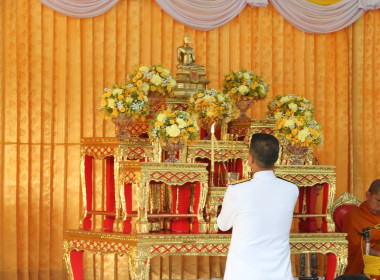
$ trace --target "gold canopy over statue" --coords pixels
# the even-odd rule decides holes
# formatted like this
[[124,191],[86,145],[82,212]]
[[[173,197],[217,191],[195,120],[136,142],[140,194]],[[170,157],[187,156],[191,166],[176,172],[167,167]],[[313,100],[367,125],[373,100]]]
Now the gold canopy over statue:
[[183,37],[183,45],[177,48],[177,58],[178,62],[177,69],[177,75],[176,79],[177,83],[177,88],[174,95],[178,97],[185,96],[187,97],[193,95],[197,91],[205,89],[210,80],[205,79],[206,74],[206,70],[205,66],[201,65],[195,63],[196,60],[195,51],[190,45],[191,40],[189,34],[185,33]]

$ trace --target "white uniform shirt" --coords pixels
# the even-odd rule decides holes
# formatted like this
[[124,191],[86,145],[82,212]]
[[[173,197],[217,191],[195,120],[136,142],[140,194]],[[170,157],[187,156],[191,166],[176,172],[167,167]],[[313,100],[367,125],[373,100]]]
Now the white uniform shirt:
[[233,227],[231,242],[228,254],[224,280],[293,280],[291,268],[289,238],[293,213],[299,191],[296,185],[276,177],[272,170],[256,172],[253,179],[248,181],[229,186],[225,194],[221,212],[217,219],[218,226],[223,232]]

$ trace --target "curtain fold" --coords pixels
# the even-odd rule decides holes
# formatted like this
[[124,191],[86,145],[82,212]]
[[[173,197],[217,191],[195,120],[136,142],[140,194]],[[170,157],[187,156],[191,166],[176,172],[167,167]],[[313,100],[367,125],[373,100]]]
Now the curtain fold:
[[[271,2],[280,14],[292,25],[302,31],[312,33],[331,33],[342,29],[350,25],[354,22],[366,11],[380,8],[380,0],[271,0]],[[268,4],[268,0],[216,0],[212,1],[198,0],[155,0],[162,9],[174,19],[183,24],[191,28],[202,31],[206,31],[218,28],[226,24],[238,15],[244,7],[248,4],[252,7],[266,7]],[[116,4],[119,0],[89,0],[85,1],[71,0],[38,0],[42,3],[52,9],[67,16],[84,18],[97,16],[106,12]],[[150,4],[145,3],[148,8]]]
[[[64,230],[78,228],[81,215],[80,158],[80,137],[114,137],[113,122],[103,120],[98,109],[103,89],[123,81],[136,64],[161,64],[176,73],[176,48],[181,45],[184,32],[189,32],[197,57],[197,63],[206,66],[209,87],[221,88],[223,76],[231,70],[248,69],[261,74],[270,87],[268,98],[254,104],[249,115],[254,118],[265,118],[266,105],[274,96],[291,93],[302,95],[313,102],[317,121],[321,123],[324,132],[325,144],[314,150],[321,164],[336,166],[337,182],[336,196],[348,190],[362,200],[370,182],[380,174],[380,111],[380,48],[380,10],[369,11],[349,27],[329,34],[313,34],[303,32],[293,27],[271,4],[259,9],[246,5],[236,17],[221,27],[208,31],[201,31],[189,28],[166,14],[156,2],[148,0],[122,0],[105,14],[90,18],[77,18],[66,16],[47,7],[37,0],[22,0],[0,2],[0,50],[0,159],[0,279],[65,279],[66,275],[62,260],[62,236]],[[188,279],[219,277],[224,270],[224,258],[194,258],[190,260],[166,258],[152,261],[152,279],[168,279],[181,273]],[[84,254],[85,279],[128,278],[127,257]],[[96,209],[105,208],[105,166],[100,161],[94,164],[94,205]],[[103,220],[96,218],[93,223],[100,229]],[[180,262],[181,271],[171,266],[173,262]],[[164,269],[158,273],[157,265]]]

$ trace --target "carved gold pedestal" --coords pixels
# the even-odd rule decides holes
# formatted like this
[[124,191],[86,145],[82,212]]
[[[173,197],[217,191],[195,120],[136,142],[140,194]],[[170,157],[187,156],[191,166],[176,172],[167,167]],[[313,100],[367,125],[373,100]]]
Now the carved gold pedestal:
[[[129,258],[129,264],[130,278],[133,280],[149,280],[150,261],[152,257],[157,256],[177,255],[192,256],[226,256],[228,252],[231,234],[175,234],[171,233],[151,234],[126,234],[77,230],[69,230],[64,233],[63,250],[64,248],[64,258],[69,277],[72,280],[83,279],[83,251],[100,254],[110,254],[127,255]],[[333,277],[343,274],[347,263],[347,257],[348,251],[347,247],[346,234],[342,233],[313,233],[307,234],[295,233],[291,233],[290,238],[290,249],[292,254],[311,253],[333,254],[336,258],[337,264],[333,269],[335,272]],[[334,260],[327,265],[334,265]]]

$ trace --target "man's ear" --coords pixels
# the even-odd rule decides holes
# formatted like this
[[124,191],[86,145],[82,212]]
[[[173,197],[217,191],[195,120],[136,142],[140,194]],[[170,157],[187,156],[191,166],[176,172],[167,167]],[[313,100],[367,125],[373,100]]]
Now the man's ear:
[[253,163],[254,161],[254,158],[252,154],[250,153],[249,152],[248,159],[248,163],[250,167]]
[[371,196],[371,194],[368,190],[366,193],[366,200],[368,200]]

